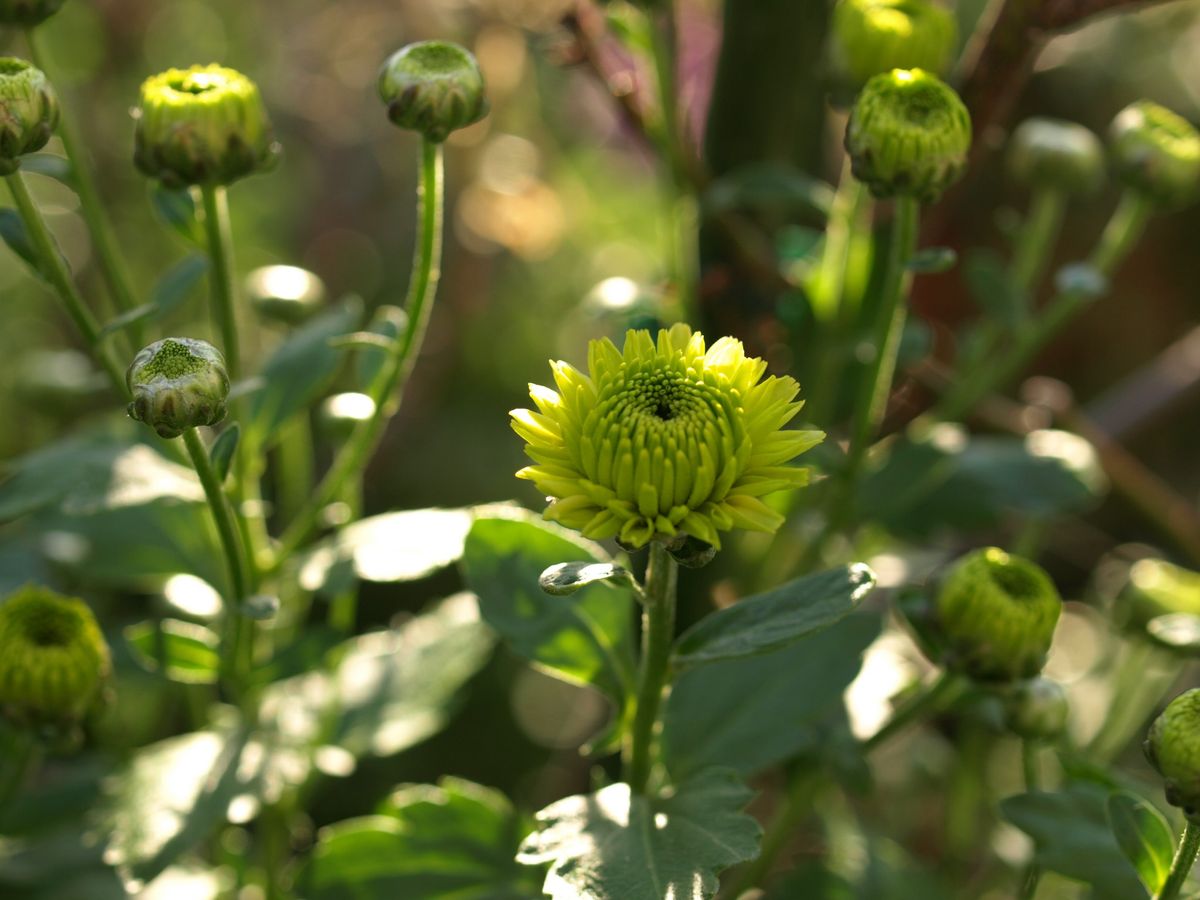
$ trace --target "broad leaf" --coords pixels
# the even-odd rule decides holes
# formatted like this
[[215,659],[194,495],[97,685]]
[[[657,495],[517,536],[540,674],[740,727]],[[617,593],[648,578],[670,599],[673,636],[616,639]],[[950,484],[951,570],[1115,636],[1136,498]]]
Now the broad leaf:
[[34,153],[22,156],[20,160],[20,167],[23,172],[31,172],[51,178],[73,190],[76,188],[71,161],[65,157],[49,153]]
[[766,593],[747,598],[707,616],[683,634],[676,642],[673,660],[675,667],[679,669],[778,650],[832,625],[853,611],[875,585],[875,576],[866,565],[855,564],[794,580]]
[[603,582],[583,589],[568,597],[549,596],[539,588],[538,577],[550,566],[563,561],[586,558],[598,563],[610,562],[602,548],[527,512],[511,509],[504,518],[477,518],[467,537],[463,563],[467,583],[479,597],[482,616],[517,653],[562,679],[598,688],[623,711],[634,684],[632,618],[633,600],[629,589]]
[[555,900],[664,900],[702,900],[713,895],[718,887],[717,873],[757,855],[762,831],[754,819],[741,811],[753,794],[732,771],[712,768],[681,784],[670,795],[660,798],[633,795],[627,784],[614,784],[594,794],[568,797],[543,809],[537,816],[541,829],[524,841],[517,860],[529,864],[552,864],[543,889]]
[[211,462],[219,480],[223,482],[228,475],[239,443],[240,435],[240,425],[235,422],[222,431],[209,450]]
[[1167,821],[1157,809],[1133,794],[1121,792],[1109,796],[1107,810],[1113,834],[1120,849],[1135,868],[1148,892],[1155,895],[1168,878],[1174,855],[1174,839]]
[[448,776],[438,785],[408,785],[395,790],[377,815],[341,822],[323,829],[301,881],[310,900],[353,900],[360,897],[409,897],[424,900],[541,900],[541,874],[515,862],[514,857],[527,824],[514,811],[502,793]]
[[187,684],[213,684],[217,682],[220,668],[219,637],[205,626],[173,619],[166,619],[157,624],[149,621],[127,627],[124,637],[134,650],[139,662],[150,671],[161,671],[170,680]]
[[190,189],[172,190],[156,185],[151,192],[151,200],[154,211],[163,222],[169,226],[190,243],[202,247],[206,246],[203,228],[198,220],[196,203]]
[[673,686],[664,709],[663,752],[668,770],[677,781],[709,766],[728,766],[747,776],[820,744],[829,732],[831,722],[844,718],[843,692],[859,673],[863,653],[879,633],[880,623],[877,615],[859,614],[846,619],[822,633],[819,639],[804,641],[770,654],[724,661],[685,672]]

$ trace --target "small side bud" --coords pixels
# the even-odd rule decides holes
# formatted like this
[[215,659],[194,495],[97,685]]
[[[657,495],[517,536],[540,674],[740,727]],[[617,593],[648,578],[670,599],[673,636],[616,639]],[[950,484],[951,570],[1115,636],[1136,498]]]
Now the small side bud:
[[1195,821],[1200,805],[1200,689],[1192,689],[1175,698],[1151,725],[1144,748],[1148,761],[1163,778],[1166,798],[1171,805],[1181,808],[1190,820]]
[[25,28],[36,26],[56,13],[63,4],[64,0],[0,0],[0,24]]
[[440,143],[452,132],[482,120],[489,108],[482,72],[474,56],[466,49],[456,44],[442,41],[426,41],[409,45],[396,52],[385,62],[380,72],[378,85],[381,98],[387,107],[389,119],[399,127],[420,132],[429,140]]
[[223,356],[216,348],[204,341],[186,338],[169,338],[151,344],[140,351],[127,371],[127,383],[133,399],[128,408],[131,417],[148,425],[164,438],[176,438],[189,428],[218,424],[224,417],[230,385]]
[[227,185],[243,177],[273,167],[280,150],[273,140],[271,124],[256,84],[238,71],[214,64],[182,70],[172,69],[147,79],[141,86],[140,105],[134,112],[136,120],[134,162],[143,174],[160,180],[165,187],[175,189],[190,186]]
[[919,69],[897,70],[875,76],[868,81],[852,109],[845,137],[845,146],[851,160],[854,177],[868,185],[873,195],[881,199],[897,195],[909,196],[925,203],[933,202],[960,177],[965,169],[972,133],[969,113],[957,94],[938,78]]
[[1200,184],[1200,134],[1190,122],[1164,107],[1148,101],[1138,101],[1123,109],[1115,118],[1110,129],[1110,152],[1117,177],[1130,188],[1145,195],[1158,204],[1166,207],[1183,205],[1194,197]]
[[46,588],[28,584],[0,603],[0,707],[9,718],[20,724],[69,726],[81,720],[98,698],[111,670],[109,649],[90,609],[81,600],[62,596]]
[[265,319],[289,325],[297,325],[308,319],[322,308],[327,297],[325,285],[317,275],[302,268],[286,265],[270,265],[253,270],[245,279],[246,294],[257,313]]
[[834,9],[832,35],[832,64],[840,81],[855,92],[875,75],[897,69],[922,69],[940,76],[949,68],[957,41],[957,22],[951,11],[927,0],[839,0]]
[[950,667],[981,681],[1010,681],[1034,676],[1040,672],[1062,608],[1062,601],[1052,581],[1043,569],[1030,561],[1008,554],[997,548],[985,548],[960,557],[946,572],[936,596],[936,613],[938,624],[948,643]]
[[1009,172],[1018,183],[1037,189],[1058,190],[1071,195],[1086,195],[1096,192],[1103,183],[1105,172],[1104,152],[1098,136],[1084,126],[1061,120],[1045,118],[1030,118],[1017,127],[1011,138],[1008,157]]
[[1037,740],[1051,740],[1061,735],[1066,726],[1069,710],[1069,704],[1065,690],[1058,682],[1042,676],[1015,683],[1006,701],[1006,720],[1009,728],[1020,737]]
[[7,175],[16,171],[20,164],[20,157],[37,151],[46,145],[58,124],[59,108],[57,99],[43,72],[21,58],[0,58],[0,175]]

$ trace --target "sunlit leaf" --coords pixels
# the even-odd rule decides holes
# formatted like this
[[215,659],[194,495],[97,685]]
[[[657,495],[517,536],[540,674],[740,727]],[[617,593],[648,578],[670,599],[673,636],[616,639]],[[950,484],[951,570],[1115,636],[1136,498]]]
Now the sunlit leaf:
[[539,585],[544,592],[558,596],[567,596],[590,584],[607,581],[628,583],[631,576],[626,569],[613,563],[579,562],[564,562],[548,567],[539,577]]
[[217,682],[220,668],[219,639],[215,633],[202,625],[167,618],[158,623],[147,621],[125,628],[125,638],[135,651],[139,662],[150,671],[161,671],[169,680],[189,684],[212,684]]
[[1155,895],[1165,882],[1171,869],[1174,853],[1174,837],[1166,820],[1158,810],[1137,796],[1121,791],[1109,797],[1107,807],[1109,819],[1116,842],[1127,859],[1133,864],[1148,892]]

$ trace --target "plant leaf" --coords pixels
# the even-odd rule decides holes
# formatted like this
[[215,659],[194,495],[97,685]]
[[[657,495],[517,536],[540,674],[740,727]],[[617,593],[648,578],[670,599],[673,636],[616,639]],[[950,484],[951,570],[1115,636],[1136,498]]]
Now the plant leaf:
[[236,421],[220,433],[209,450],[211,462],[216,472],[218,479],[223,482],[228,475],[239,443],[240,435],[240,425]]
[[139,662],[150,671],[161,671],[170,680],[187,684],[215,684],[218,680],[220,665],[219,638],[213,631],[201,625],[173,619],[166,619],[158,623],[146,621],[127,627],[124,633]]
[[160,219],[190,243],[204,248],[206,242],[203,229],[199,221],[194,196],[189,188],[173,190],[157,185],[151,190],[151,201],[154,211]]
[[35,173],[55,180],[74,191],[76,186],[72,165],[70,160],[65,157],[54,154],[41,152],[21,156],[20,165],[22,171]]
[[679,669],[778,650],[830,626],[852,612],[875,585],[875,576],[865,564],[853,564],[848,566],[796,579],[769,592],[747,598],[707,616],[683,634],[676,642],[673,660],[675,667]]
[[194,253],[182,258],[172,265],[160,276],[151,293],[150,303],[155,309],[155,318],[160,318],[179,307],[192,293],[203,279],[209,268],[208,259],[202,254]]
[[971,295],[977,306],[986,317],[1009,327],[1016,326],[1021,322],[1027,302],[1013,278],[1009,267],[998,253],[988,250],[974,250],[967,254],[963,267],[963,274]]
[[40,258],[33,246],[20,215],[14,210],[10,208],[0,208],[0,236],[11,250],[26,263],[34,276],[44,280],[45,276],[42,271]]
[[957,254],[953,248],[941,246],[920,249],[908,261],[906,267],[909,271],[920,274],[934,274],[943,273],[953,268],[957,262]]
[[1174,853],[1174,839],[1167,821],[1158,810],[1137,796],[1127,792],[1117,792],[1108,797],[1107,811],[1113,834],[1121,850],[1137,871],[1148,892],[1155,895],[1165,882],[1171,869]]
[[712,768],[679,785],[669,797],[634,796],[627,784],[614,784],[594,794],[572,796],[552,804],[536,815],[541,829],[523,842],[517,861],[529,864],[552,864],[542,890],[556,900],[664,900],[702,900],[713,895],[718,887],[717,872],[757,855],[762,831],[755,820],[741,811],[753,794],[733,771]]
[[613,563],[579,562],[563,562],[549,567],[539,575],[539,585],[544,592],[556,596],[567,596],[590,584],[608,581],[630,583],[631,575],[626,569]]

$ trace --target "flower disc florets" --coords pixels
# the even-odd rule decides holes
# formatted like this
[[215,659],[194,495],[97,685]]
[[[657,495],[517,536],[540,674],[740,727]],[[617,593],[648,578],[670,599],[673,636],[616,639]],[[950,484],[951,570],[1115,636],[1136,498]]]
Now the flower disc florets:
[[57,12],[63,4],[64,0],[0,0],[0,24],[13,26],[28,27],[39,24]]
[[833,12],[833,63],[840,76],[857,89],[875,75],[897,69],[921,69],[941,75],[948,68],[957,39],[957,21],[949,10],[927,0],[839,0]]
[[1032,118],[1025,121],[1013,132],[1008,155],[1009,170],[1017,181],[1038,189],[1054,190],[1073,195],[1093,194],[1104,182],[1105,164],[1103,148],[1098,137],[1084,126],[1067,121],[1045,118]]
[[381,98],[387,107],[390,120],[399,127],[421,132],[428,140],[441,143],[453,131],[467,126],[483,118],[489,109],[482,72],[474,56],[466,49],[456,44],[442,41],[427,41],[408,45],[391,56],[381,68],[378,87]]
[[1128,106],[1116,116],[1110,129],[1110,150],[1117,177],[1131,188],[1142,193],[1163,206],[1179,206],[1194,198],[1200,181],[1200,135],[1190,122],[1164,107],[1148,101],[1139,101]]
[[223,357],[216,348],[204,341],[186,338],[168,338],[145,347],[137,355],[127,372],[127,383],[133,399],[128,408],[131,417],[152,427],[163,438],[176,438],[189,428],[218,424],[224,417],[230,385]]
[[57,99],[43,72],[24,60],[8,57],[0,59],[0,175],[7,175],[17,170],[20,156],[38,151],[47,143],[58,123],[59,109]]
[[171,188],[199,185],[227,185],[243,177],[273,166],[278,153],[269,119],[256,84],[237,71],[213,64],[184,70],[172,69],[149,78],[142,84],[140,104],[135,113],[136,120],[134,161],[139,170]]
[[21,589],[0,603],[0,708],[19,722],[68,724],[81,718],[97,697],[98,691],[110,672],[109,650],[91,611],[81,600],[61,596],[47,589],[30,585]]
[[919,69],[897,69],[871,78],[860,94],[852,110],[846,131],[845,146],[851,160],[854,177],[865,183],[876,197],[911,196],[923,202],[932,202],[962,175],[965,168],[972,135],[969,113],[957,94],[938,78]]
[[704,337],[683,324],[659,331],[656,343],[648,331],[629,330],[622,352],[608,339],[590,342],[588,375],[561,361],[551,364],[558,391],[532,384],[529,391],[539,411],[513,410],[513,429],[527,441],[526,452],[537,463],[517,472],[553,500],[545,515],[594,539],[616,537],[631,549],[686,534],[720,547],[719,533],[736,527],[773,533],[784,519],[758,499],[774,491],[804,486],[809,471],[784,465],[824,439],[821,431],[780,430],[799,412],[798,385],[791,377],[762,379],[767,363],[745,355],[741,342],[724,337],[707,349]]
[[1170,804],[1181,808],[1189,818],[1194,820],[1200,812],[1200,689],[1192,689],[1176,697],[1151,725],[1144,748],[1148,760],[1164,779],[1165,795]]

